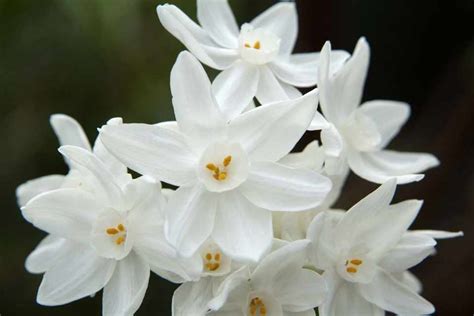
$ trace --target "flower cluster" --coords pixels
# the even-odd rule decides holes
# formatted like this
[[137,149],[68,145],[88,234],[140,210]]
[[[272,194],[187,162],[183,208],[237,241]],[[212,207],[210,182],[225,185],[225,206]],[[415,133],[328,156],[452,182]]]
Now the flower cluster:
[[[151,271],[169,281],[183,284],[175,291],[171,309],[174,316],[204,315],[297,316],[323,315],[384,315],[385,311],[403,315],[420,315],[434,313],[434,306],[419,295],[421,284],[408,270],[435,252],[436,239],[456,237],[463,234],[428,230],[408,230],[422,206],[422,201],[412,200],[391,204],[397,185],[422,180],[424,171],[439,164],[431,154],[396,152],[385,148],[409,117],[410,109],[406,103],[381,100],[360,103],[369,64],[369,47],[364,37],[359,40],[353,53],[332,50],[328,41],[319,53],[292,53],[297,35],[297,11],[294,3],[278,3],[239,28],[226,0],[197,0],[199,26],[173,5],[158,6],[157,12],[162,25],[190,50],[179,54],[171,73],[170,85],[176,121],[153,124],[124,124],[121,118],[113,118],[102,127],[93,147],[80,126],[72,117],[60,114],[51,116],[51,124],[61,144],[59,149],[70,169],[68,175],[52,175],[29,181],[17,188],[18,201],[25,219],[48,234],[25,261],[28,272],[44,274],[37,296],[37,303],[48,306],[61,305],[92,295],[103,289],[103,316],[134,315],[145,296]],[[350,171],[381,186],[347,211],[332,209]],[[313,141],[302,152],[290,153],[307,130],[321,130],[321,142]],[[200,62],[221,71],[211,83]],[[313,90],[303,95],[297,88],[315,86]],[[143,175],[132,179],[129,169]],[[175,190],[161,188],[161,182],[171,185]]]

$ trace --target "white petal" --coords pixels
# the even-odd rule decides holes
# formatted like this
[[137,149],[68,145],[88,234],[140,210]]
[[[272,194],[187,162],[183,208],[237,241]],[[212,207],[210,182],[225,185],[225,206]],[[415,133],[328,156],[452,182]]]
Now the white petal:
[[106,126],[102,127],[100,136],[102,141],[107,148],[130,168],[142,174],[150,176],[157,180],[161,180],[176,185],[188,185],[194,182],[196,178],[194,166],[197,159],[188,148],[183,135],[170,129],[152,125],[140,124],[126,124],[119,126]]
[[464,233],[461,231],[457,232],[453,232],[434,230],[415,230],[417,231],[413,231],[413,233],[420,234],[436,239],[447,239],[464,236]]
[[258,261],[264,253],[270,248],[272,240],[272,226],[271,213],[252,204],[236,190],[232,190],[225,193],[220,194],[215,226],[212,235],[214,240],[224,252],[231,257],[241,260],[247,260]]
[[172,316],[202,316],[206,314],[208,310],[207,306],[213,297],[213,277],[205,277],[196,282],[188,282],[183,284],[176,289],[173,295],[172,304]]
[[81,242],[88,242],[94,220],[101,209],[101,206],[97,204],[95,197],[89,193],[78,189],[59,189],[57,190],[48,192],[40,195],[29,202],[22,210],[23,216],[35,226],[51,234],[61,237],[67,238]]
[[16,191],[17,200],[20,207],[23,207],[29,201],[36,196],[40,194],[60,188],[65,180],[65,176],[61,175],[50,175],[27,181],[18,187]]
[[314,271],[306,269],[301,269],[298,273],[294,272],[292,276],[278,280],[277,284],[274,285],[274,293],[280,303],[282,304],[283,310],[293,312],[302,312],[314,308],[322,303],[326,297],[327,292],[328,290],[324,279],[319,274]]
[[281,2],[274,5],[253,19],[250,24],[255,28],[262,28],[273,33],[281,39],[280,48],[280,52],[287,55],[292,52],[294,46],[296,41],[298,30],[298,20],[296,8],[296,3]]
[[284,316],[316,316],[316,313],[314,309],[311,309],[306,311],[300,312],[292,312],[284,311]]
[[46,236],[28,256],[25,263],[25,266],[28,272],[33,273],[42,273],[47,271],[54,263],[57,257],[60,256],[62,251],[67,251],[68,246],[74,245],[73,243],[69,242],[65,239],[51,235]]
[[[248,298],[250,289],[248,279],[249,281],[250,275],[249,269],[246,265],[231,274],[220,284],[218,288],[215,292],[214,298],[209,302],[208,307],[213,311],[219,310],[226,304],[235,306],[241,310],[247,303]],[[230,313],[229,316],[234,314]]]
[[132,252],[124,259],[118,262],[114,272],[110,280],[104,288],[102,312],[103,316],[125,316],[132,315],[137,311],[141,304],[148,286],[150,271],[148,264],[136,254]]
[[89,151],[91,151],[91,147],[86,135],[81,126],[76,120],[69,116],[62,114],[56,114],[51,116],[50,123],[58,138],[61,146],[67,145],[71,145],[80,147]]
[[354,285],[347,282],[344,282],[338,287],[333,296],[331,301],[325,304],[330,305],[325,307],[324,312],[319,313],[322,316],[344,316],[348,315],[367,316],[383,316],[385,313],[379,308],[373,304],[367,301],[357,293],[357,290]]
[[297,88],[293,86],[280,81],[279,83],[287,95],[289,99],[295,99],[300,97],[303,95],[301,91]]
[[309,244],[309,240],[300,240],[289,243],[264,257],[254,271],[253,271],[251,279],[253,288],[257,291],[259,290],[263,291],[272,289],[273,290],[279,290],[273,286],[280,284],[280,282],[291,282],[287,279],[293,277],[293,273],[300,271],[305,263],[305,260],[307,256],[307,248]]
[[226,122],[226,120],[219,108],[211,91],[211,84],[207,75],[204,69],[197,59],[188,52],[185,51],[180,53],[172,69],[170,82],[173,101],[174,112],[181,132],[194,142],[198,144],[203,143],[208,144],[210,139],[214,139],[218,137]]
[[237,39],[239,35],[239,30],[235,18],[227,0],[197,0],[197,17],[199,22],[202,27],[210,36],[213,40],[222,46],[229,48],[236,48],[238,44]]
[[348,162],[351,168],[356,174],[365,179],[377,183],[382,183],[392,178],[396,178],[398,185],[422,180],[424,175],[419,173],[436,166],[439,165],[439,161],[434,155],[423,153],[411,153],[399,152],[387,150],[372,152],[359,152],[351,151],[348,156]]
[[432,304],[389,275],[383,272],[379,272],[373,280],[372,283],[359,285],[359,292],[364,298],[383,309],[398,314],[406,314],[421,315],[433,313],[435,310]]
[[421,282],[414,274],[409,271],[404,271],[398,279],[403,284],[412,290],[419,294],[422,292],[423,287]]
[[238,52],[234,49],[228,49],[217,47],[217,45],[204,30],[181,11],[180,9],[173,5],[166,4],[157,6],[157,11],[160,21],[164,27],[168,31],[185,45],[199,60],[213,68],[221,70],[229,67],[238,57]]
[[316,140],[310,143],[306,146],[302,152],[292,153],[289,154],[278,161],[281,164],[294,168],[306,168],[311,170],[318,171],[322,169],[324,161],[324,154],[323,149]]
[[288,211],[294,211],[310,209],[320,204],[331,189],[331,182],[328,178],[308,169],[294,169],[277,163],[265,162],[253,162],[251,167],[247,181],[242,184],[239,189],[252,203],[260,207],[271,210]]
[[324,114],[329,121],[338,124],[343,122],[360,104],[364,85],[369,63],[370,48],[364,38],[360,38],[352,56],[337,73],[331,76],[330,71],[330,50],[331,48],[329,42],[325,44],[321,52],[321,64],[319,74],[318,84],[321,91],[321,106]]
[[319,130],[323,130],[328,128],[330,127],[330,123],[326,120],[322,114],[318,112],[315,112],[315,115],[312,120],[309,127],[308,128],[309,131]]
[[217,103],[228,120],[232,119],[244,111],[256,94],[259,80],[259,73],[257,67],[248,63],[240,62],[236,62],[233,66],[221,72],[215,79],[212,84],[212,90],[215,96]]
[[103,162],[98,159],[94,154],[79,147],[73,146],[63,146],[59,148],[60,153],[64,155],[68,159],[74,163],[81,173],[85,176],[84,180],[88,182],[93,191],[105,204],[105,205],[113,207],[119,210],[122,210],[124,206],[124,197],[122,191],[112,174],[108,171]]
[[87,245],[83,246],[77,245],[76,247],[72,247],[59,258],[58,257],[54,265],[47,271],[44,276],[38,292],[37,301],[40,305],[52,306],[66,304],[98,292],[106,285],[113,273],[115,268],[116,260],[105,259],[96,255],[94,250]]
[[321,139],[324,150],[326,154],[331,157],[339,157],[344,149],[344,142],[342,136],[333,124],[330,124],[328,128],[323,129],[321,132]]
[[313,90],[300,98],[261,106],[244,113],[232,121],[229,126],[229,139],[238,142],[248,151],[251,158],[255,161],[277,161],[290,152],[295,145],[307,129],[316,110],[317,100],[317,91]]
[[189,258],[204,242],[210,235],[214,226],[217,203],[217,198],[216,194],[208,192],[200,185],[192,187],[180,187],[170,198],[165,213],[166,213],[165,234],[168,240],[178,251],[182,255]]
[[256,97],[261,104],[265,104],[275,102],[291,99],[283,87],[283,83],[278,80],[274,75],[272,71],[269,67],[263,65],[259,67],[260,74],[259,79],[258,88],[256,92]]

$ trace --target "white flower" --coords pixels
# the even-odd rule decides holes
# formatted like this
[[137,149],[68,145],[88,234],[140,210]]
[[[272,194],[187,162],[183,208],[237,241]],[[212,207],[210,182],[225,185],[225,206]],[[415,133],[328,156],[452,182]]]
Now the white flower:
[[183,52],[179,56],[171,74],[171,89],[173,97],[173,104],[178,126],[167,124],[163,125],[127,124],[119,126],[105,126],[101,131],[101,138],[106,147],[129,167],[138,172],[180,187],[169,200],[165,230],[168,239],[183,256],[191,256],[210,236],[224,252],[233,258],[257,261],[270,246],[272,241],[271,210],[298,211],[318,206],[331,188],[330,180],[313,171],[286,167],[276,162],[290,151],[303,134],[316,110],[317,96],[315,90],[297,99],[262,106],[246,112],[228,123],[216,104],[211,91],[209,79],[200,63],[189,52]]
[[[93,153],[96,157],[102,161],[107,169],[122,186],[131,180],[131,176],[127,172],[127,168],[106,150],[98,138],[92,148],[82,128],[78,122],[71,117],[63,114],[56,114],[51,116],[50,121],[51,125],[59,140],[60,145],[72,145],[80,147]],[[39,194],[61,188],[76,188],[80,187],[86,189],[87,181],[83,181],[81,173],[77,169],[72,161],[65,159],[70,169],[67,175],[50,175],[31,180],[19,186],[16,192],[19,206],[22,207],[30,200]],[[31,273],[43,273],[52,265],[63,247],[67,247],[68,243],[62,238],[49,235],[42,240],[31,254],[27,258],[25,264],[26,269]],[[122,124],[122,118],[115,118],[108,121],[107,124],[114,125]]]
[[329,71],[330,57],[330,43],[326,43],[322,50],[318,86],[319,84],[321,108],[325,117],[330,124],[323,127],[321,134],[322,142],[328,157],[326,161],[326,169],[328,173],[338,173],[347,163],[357,175],[367,180],[378,183],[382,183],[395,176],[399,184],[422,180],[423,174],[417,174],[440,163],[432,154],[416,153],[404,153],[383,149],[399,131],[401,127],[409,117],[410,109],[407,104],[393,101],[377,100],[366,102],[359,107],[369,63],[369,47],[365,39],[361,38],[357,44],[353,55],[340,70],[333,74]]
[[433,237],[447,238],[461,235],[463,233],[454,233],[426,231],[407,232],[408,228],[414,220],[422,204],[420,200],[410,200],[390,205],[396,186],[396,181],[392,179],[381,186],[350,209],[347,213],[339,212],[325,212],[316,216],[308,230],[308,237],[312,242],[309,258],[314,266],[325,271],[323,275],[329,287],[329,297],[320,307],[320,316],[369,315],[383,315],[383,310],[403,315],[417,315],[434,313],[434,307],[418,294],[420,286],[406,270],[417,264],[433,252],[436,243]]
[[301,240],[290,243],[271,253],[260,262],[252,272],[245,266],[227,277],[221,284],[215,297],[209,302],[208,307],[213,311],[209,315],[246,315],[250,316],[265,315],[274,316],[315,315],[314,308],[321,304],[327,295],[327,287],[322,277],[316,272],[303,268],[306,259],[308,240]]
[[103,301],[103,315],[131,315],[139,308],[147,288],[150,270],[172,281],[181,281],[195,278],[200,268],[193,265],[192,261],[178,258],[174,249],[166,241],[164,237],[163,210],[165,202],[159,183],[145,177],[141,177],[121,186],[107,169],[105,164],[87,150],[74,146],[64,146],[59,149],[82,175],[82,179],[86,182],[85,188],[62,188],[41,194],[30,201],[22,209],[23,216],[37,227],[55,236],[61,237],[66,246],[59,248],[52,263],[47,269],[39,289],[37,299],[38,303],[49,306],[65,304],[92,294],[104,288]]
[[[301,96],[300,92],[293,86],[308,87],[316,85],[320,53],[307,53],[291,54],[295,45],[298,29],[297,13],[295,3],[277,3],[248,23],[242,24],[240,31],[227,0],[197,0],[197,16],[200,26],[194,22],[175,6],[167,4],[158,6],[157,11],[162,25],[202,62],[215,69],[223,70],[212,83],[218,104],[232,117],[236,113],[240,113],[255,95],[261,104]],[[349,55],[345,51],[334,51],[332,57],[332,69],[336,70]]]

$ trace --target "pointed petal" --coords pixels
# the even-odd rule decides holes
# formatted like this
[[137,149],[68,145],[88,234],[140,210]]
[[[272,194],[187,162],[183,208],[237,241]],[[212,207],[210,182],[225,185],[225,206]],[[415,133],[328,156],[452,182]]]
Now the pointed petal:
[[47,271],[51,266],[53,266],[57,257],[60,256],[63,251],[67,251],[67,247],[73,245],[73,243],[69,242],[65,239],[55,236],[49,235],[44,238],[28,256],[25,263],[25,266],[28,272],[33,273],[43,273]]
[[93,191],[105,205],[110,206],[118,210],[124,209],[124,197],[122,191],[112,174],[108,171],[103,162],[98,159],[94,154],[79,147],[73,146],[63,146],[59,148],[60,153],[64,155],[68,159],[74,163],[79,170],[84,176],[84,180],[88,182]]
[[376,124],[378,131],[382,137],[382,141],[379,147],[383,148],[396,136],[409,117],[410,113],[410,108],[408,104],[402,102],[381,100],[374,100],[362,104],[358,111],[362,111],[367,116]]
[[188,52],[185,51],[180,53],[174,66],[171,72],[171,80],[170,82],[173,101],[174,112],[179,126],[180,131],[195,143],[199,144],[202,142],[209,143],[209,139],[213,139],[218,136],[225,125],[226,121],[224,116],[220,110],[211,91],[211,84],[207,75],[204,69],[197,59]]
[[330,303],[325,303],[324,309],[320,316],[358,315],[371,316],[382,316],[385,314],[383,310],[364,299],[361,295],[357,293],[357,290],[354,285],[344,281],[335,291]]
[[181,11],[180,9],[173,5],[166,4],[157,6],[157,13],[161,23],[164,27],[168,31],[186,46],[200,61],[213,68],[221,70],[227,68],[238,58],[238,54],[237,50],[218,47],[205,30],[204,30]]
[[435,310],[432,304],[386,273],[382,271],[377,274],[371,283],[365,284],[359,284],[359,293],[367,300],[385,310],[398,314],[404,314],[423,315],[433,313]]
[[200,24],[205,31],[209,34],[212,39],[220,45],[229,48],[236,48],[238,44],[239,29],[233,13],[229,5],[227,0],[197,0],[197,17]]
[[90,295],[95,293],[102,289],[107,283],[114,272],[116,261],[99,257],[89,245],[76,245],[76,247],[72,247],[59,258],[58,257],[54,265],[46,272],[40,285],[37,297],[37,302],[42,305],[50,306],[63,305]]
[[172,302],[172,316],[192,316],[205,315],[209,309],[207,305],[213,297],[213,277],[205,277],[196,282],[187,282],[179,286],[174,292]]
[[[250,274],[249,267],[246,265],[234,272],[227,277],[225,279],[219,286],[215,292],[214,298],[207,304],[209,308],[214,311],[220,310],[226,304],[232,306],[241,311],[241,310],[247,303],[248,298],[250,290],[249,284]],[[231,312],[229,315],[233,315]]]
[[101,207],[96,201],[95,197],[91,194],[82,190],[76,189],[60,189],[48,192],[40,195],[29,202],[26,206],[22,208],[22,214],[27,220],[37,227],[51,234],[81,242],[88,242],[92,228],[92,225]]
[[291,153],[279,160],[278,163],[294,168],[304,168],[316,171],[320,171],[322,169],[324,161],[324,154],[323,149],[316,140],[310,143],[304,148],[302,152]]
[[107,148],[130,168],[142,174],[150,176],[157,180],[161,180],[168,183],[179,186],[192,184],[196,178],[194,170],[194,164],[197,159],[191,151],[189,150],[185,139],[181,133],[170,129],[158,126],[143,124],[125,124],[120,126],[106,126],[102,127],[100,136],[102,141]]
[[298,20],[296,8],[296,3],[282,2],[274,5],[253,19],[250,24],[255,28],[263,28],[273,33],[281,39],[280,50],[281,54],[289,55],[292,51],[296,41],[298,30]]
[[244,113],[232,121],[229,126],[229,138],[234,141],[240,143],[254,161],[277,161],[290,152],[309,126],[316,110],[317,100],[317,90],[313,90],[300,98],[261,106]]
[[191,187],[179,187],[169,199],[166,211],[165,234],[168,241],[176,248],[179,253],[185,257],[191,257],[210,235],[214,226],[217,203],[217,199],[216,195],[207,191],[199,185]]
[[309,127],[308,128],[309,131],[322,130],[326,129],[330,127],[330,123],[326,120],[322,114],[318,112],[315,112],[315,115],[312,120]]
[[137,311],[141,304],[148,286],[150,271],[148,264],[141,258],[132,251],[127,257],[122,260],[118,261],[114,272],[110,280],[104,288],[103,299],[102,314],[105,316],[133,315]]
[[331,189],[332,184],[329,178],[323,176],[314,171],[306,169],[294,169],[277,163],[267,162],[256,162],[252,164],[247,181],[242,184],[239,189],[252,203],[260,207],[271,210],[290,211],[306,210],[314,207],[320,204]]
[[258,68],[253,65],[238,61],[231,67],[221,72],[215,79],[212,84],[212,90],[220,108],[228,120],[232,119],[241,114],[253,99],[257,91],[259,76]]
[[265,65],[259,67],[260,74],[259,79],[258,88],[256,92],[256,97],[261,104],[265,104],[275,102],[291,99],[283,86],[283,83],[278,80],[275,76],[270,68]]
[[332,157],[340,157],[342,152],[344,148],[344,142],[342,137],[338,130],[337,130],[333,124],[329,124],[328,128],[322,129],[321,134],[321,139],[324,150],[326,155]]
[[439,161],[434,155],[423,153],[409,153],[386,150],[372,152],[359,152],[351,151],[348,156],[348,162],[351,168],[356,174],[365,179],[377,183],[382,183],[392,178],[396,178],[398,185],[422,180],[424,175],[419,173],[431,168],[439,165]]
[[91,151],[91,147],[86,135],[80,124],[76,120],[69,116],[62,114],[53,114],[50,119],[50,123],[59,140],[61,146],[67,145],[71,145],[80,147],[86,150]]
[[436,239],[447,239],[464,236],[464,233],[461,231],[457,232],[453,232],[434,230],[415,230],[417,231],[413,231],[413,233],[420,234]]
[[65,180],[65,175],[50,175],[27,181],[27,182],[17,187],[16,193],[18,204],[21,208],[22,207],[27,204],[28,201],[40,194],[60,188]]
[[219,198],[218,211],[216,215],[216,223],[212,235],[214,240],[225,253],[231,257],[240,260],[247,260],[258,261],[264,253],[270,248],[272,240],[272,226],[271,213],[252,204],[236,190],[232,190],[221,194]]

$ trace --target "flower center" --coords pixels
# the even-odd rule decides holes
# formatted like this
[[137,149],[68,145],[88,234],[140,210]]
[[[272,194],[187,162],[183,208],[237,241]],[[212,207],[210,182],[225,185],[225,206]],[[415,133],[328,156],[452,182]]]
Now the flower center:
[[243,60],[251,64],[260,65],[268,63],[274,60],[278,55],[280,48],[280,38],[270,31],[262,28],[255,28],[249,24],[243,24],[241,30],[239,37],[239,48],[240,54]]
[[259,50],[261,47],[261,42],[258,40],[257,40],[252,44],[254,45],[252,45],[247,42],[244,45],[245,48],[251,48]]
[[263,301],[263,300],[258,297],[256,297],[252,299],[249,304],[249,312],[251,316],[256,316],[260,315],[262,316],[267,315],[267,309]]
[[212,175],[215,180],[220,181],[226,180],[228,175],[227,171],[227,167],[231,164],[232,158],[230,154],[223,159],[222,163],[217,165],[213,163],[208,163],[206,166],[207,169],[212,172]]
[[126,236],[127,234],[126,229],[124,225],[120,223],[115,227],[110,227],[105,230],[106,234],[110,236],[112,238],[114,238],[116,246],[117,245],[122,245],[126,240]]
[[345,261],[346,270],[348,273],[353,274],[357,273],[358,271],[359,266],[363,264],[363,262],[361,259],[353,258],[354,259],[346,260],[346,263]]
[[217,270],[221,267],[221,264],[222,256],[220,252],[216,251],[217,252],[207,252],[203,258],[204,262],[204,269],[208,272],[213,272]]

